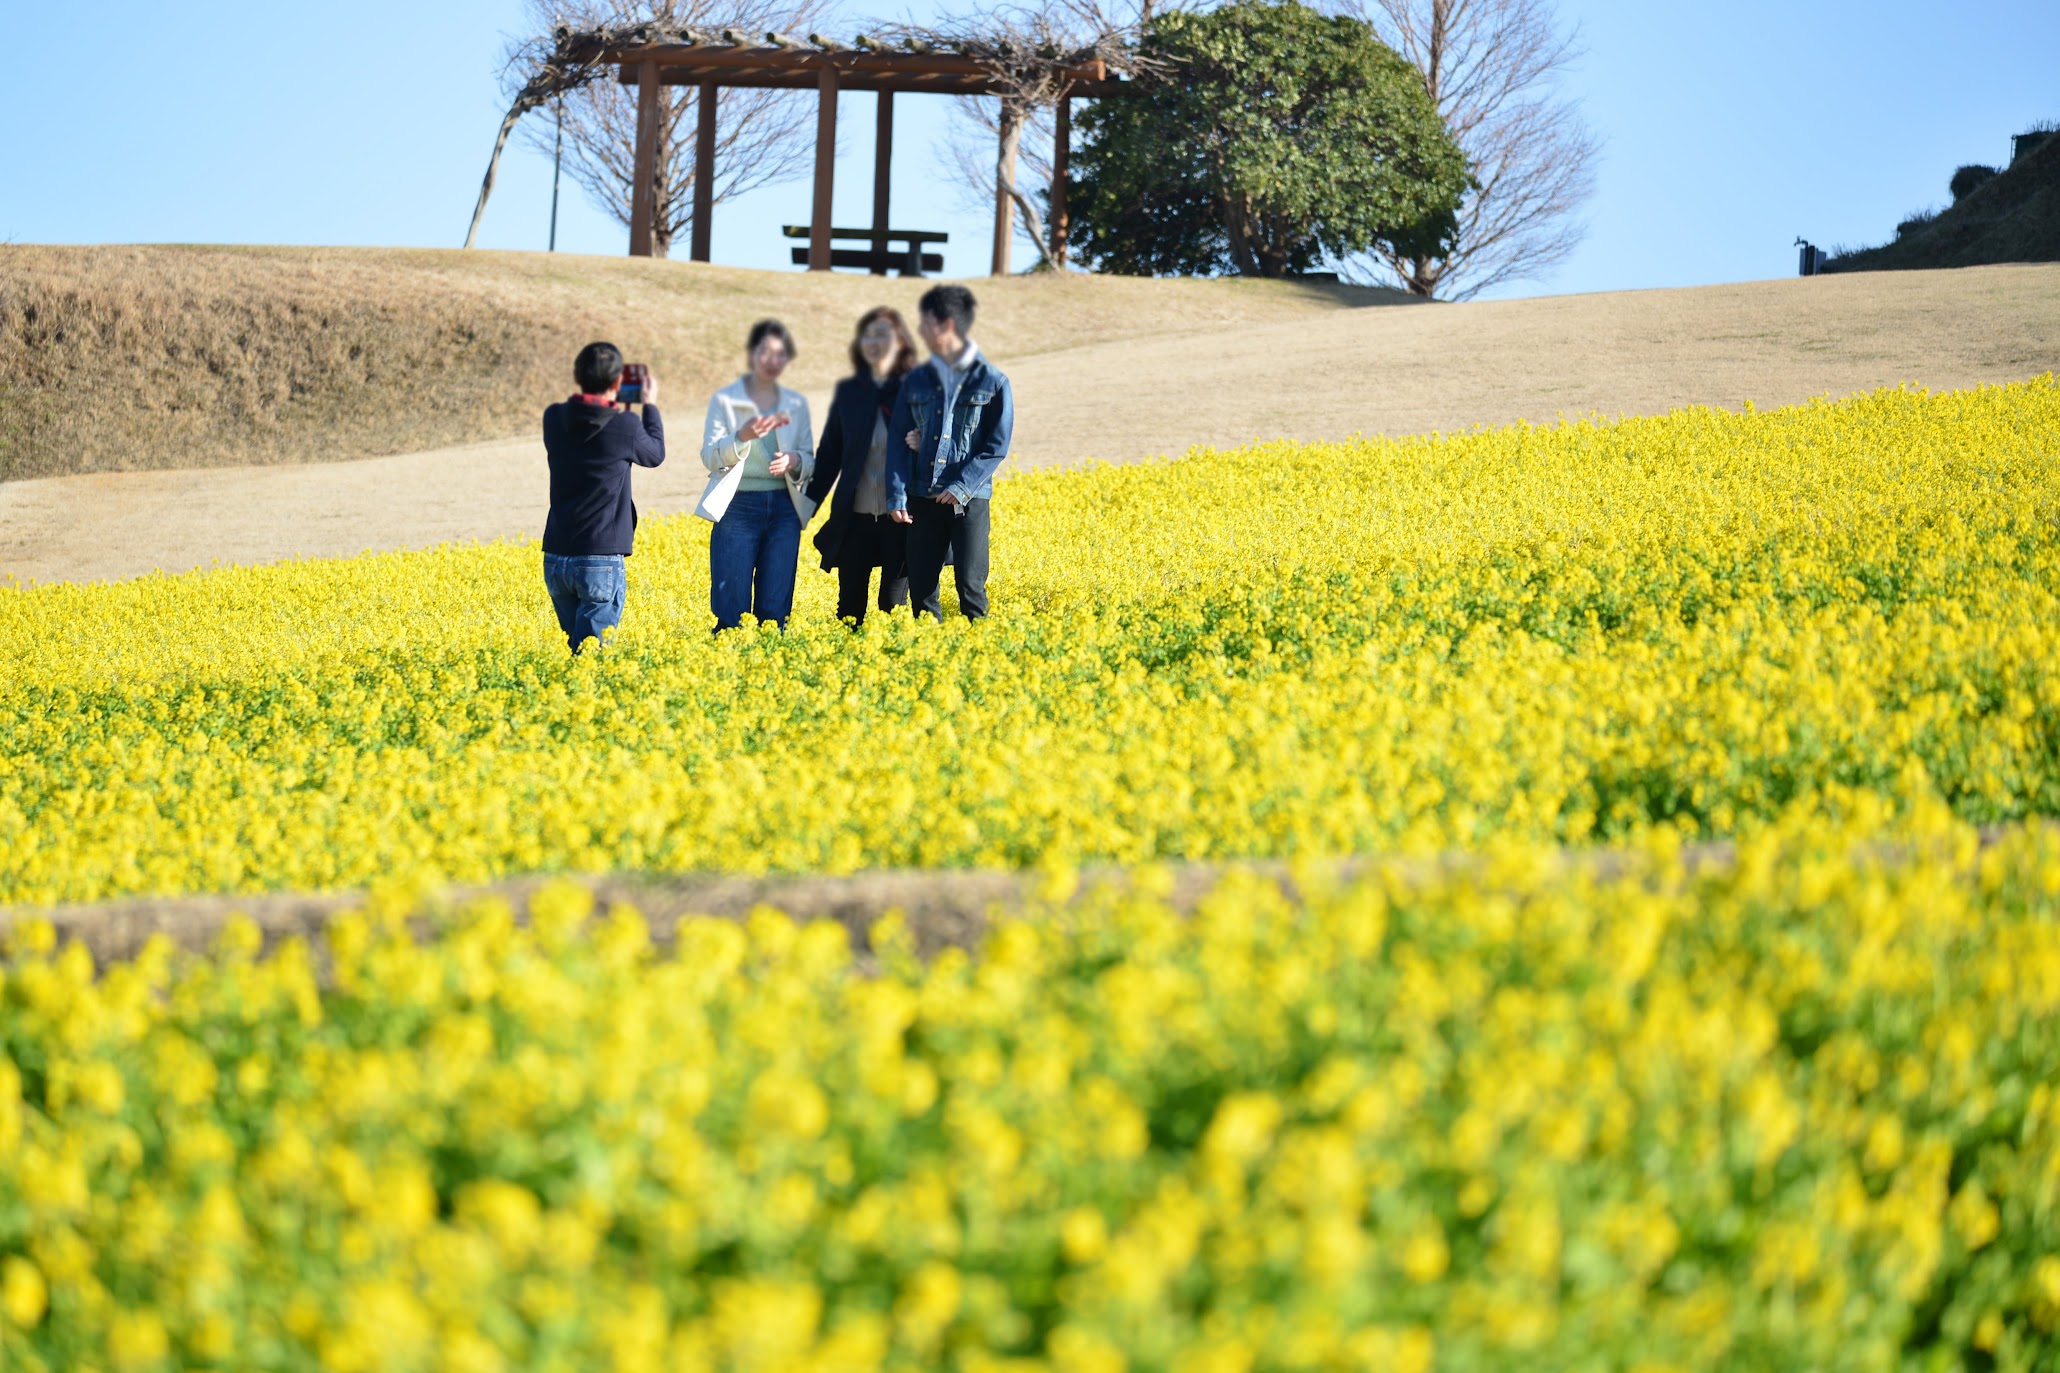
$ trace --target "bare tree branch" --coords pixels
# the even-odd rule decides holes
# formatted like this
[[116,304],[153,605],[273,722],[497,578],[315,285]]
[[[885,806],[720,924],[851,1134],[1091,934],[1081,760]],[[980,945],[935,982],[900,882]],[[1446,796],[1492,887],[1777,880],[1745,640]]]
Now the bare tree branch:
[[1347,275],[1391,280],[1420,295],[1462,300],[1511,281],[1535,278],[1567,259],[1586,231],[1575,215],[1592,194],[1600,146],[1572,104],[1554,95],[1556,83],[1581,55],[1577,32],[1560,33],[1549,0],[1342,0],[1335,8],[1369,23],[1379,38],[1415,65],[1480,185],[1462,205],[1454,244],[1442,258],[1407,257],[1388,251],[1343,265]]
[[[1002,101],[995,97],[957,97],[954,118],[948,128],[945,152],[961,207],[972,210],[993,210],[1001,129]],[[1053,266],[1053,247],[1042,211],[1054,174],[1055,106],[1029,108],[1019,121],[1016,168],[1009,196],[1023,216],[1017,227],[1017,239],[1027,241],[1037,254],[1040,266]]]
[[[814,129],[814,99],[803,92],[729,88],[717,93],[717,144],[711,195],[715,205],[801,172],[809,165]],[[605,29],[632,23],[689,33],[706,42],[723,28],[750,35],[809,31],[832,15],[831,0],[526,0],[530,17],[541,28]],[[633,206],[637,90],[612,81],[589,82],[565,101],[568,172],[594,201],[627,227]],[[699,89],[661,86],[652,227],[654,254],[667,257],[674,239],[689,232],[697,176],[695,128],[699,118]],[[528,135],[541,150],[549,145],[550,131],[537,124]]]
[[[1135,77],[1147,66],[1137,51],[1136,38],[1153,11],[1153,0],[1113,9],[1097,0],[1030,0],[993,9],[949,15],[928,26],[902,25],[882,32],[893,41],[955,51],[979,60],[1002,87],[1000,96],[960,97],[947,153],[964,204],[993,206],[998,191],[1005,194],[1021,214],[1017,237],[1027,236],[1043,267],[1055,265],[1054,227],[1046,222],[1041,202],[1048,194],[1054,170],[1055,109],[1069,88],[1064,69],[1099,60],[1112,74]],[[1005,123],[1018,139],[1015,159],[998,155]],[[1002,185],[1003,168],[1014,162],[1015,174]]]
[[[810,30],[830,13],[835,0],[526,0],[531,17],[550,32],[510,46],[505,77],[512,104],[499,132],[466,244],[471,247],[507,138],[523,114],[562,94],[573,178],[624,224],[629,222],[634,194],[637,96],[598,61],[604,51],[658,44],[740,47],[760,43],[832,52],[845,46]],[[1159,0],[1138,0],[1135,15],[1112,18],[1099,0],[1035,0],[1035,4],[949,18],[934,26],[886,25],[853,44],[867,51],[954,52],[979,61],[1002,89],[1001,99],[965,102],[993,110],[995,130],[1005,105],[1027,141],[1018,160],[1031,174],[999,186],[1000,157],[976,174],[962,167],[959,182],[1003,193],[1022,211],[1042,259],[1051,258],[1050,232],[1038,203],[1039,183],[1050,184],[1053,112],[1079,67],[1095,62],[1115,75],[1139,75],[1146,67],[1132,40]],[[813,147],[814,101],[803,92],[729,88],[718,93],[718,146],[711,194],[716,203],[800,171]],[[653,232],[655,252],[663,256],[675,235],[690,227],[696,168],[688,114],[697,123],[700,92],[662,88],[659,94],[659,143]],[[531,128],[530,137],[547,149],[556,129]]]
[[463,247],[472,248],[495,181],[499,161],[509,136],[522,116],[557,95],[576,90],[602,78],[610,70],[598,60],[618,36],[612,33],[575,31],[559,27],[546,37],[540,36],[527,41],[510,54],[504,70],[504,79],[523,78],[514,90],[509,110],[500,126]]

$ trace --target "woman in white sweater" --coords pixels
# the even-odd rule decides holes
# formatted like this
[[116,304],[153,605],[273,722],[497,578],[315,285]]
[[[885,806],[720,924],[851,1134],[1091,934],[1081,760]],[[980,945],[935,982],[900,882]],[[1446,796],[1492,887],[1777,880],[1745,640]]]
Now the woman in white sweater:
[[807,400],[778,381],[797,352],[790,332],[777,320],[762,320],[752,327],[747,342],[748,372],[710,398],[701,457],[711,474],[724,474],[741,464],[732,498],[710,534],[711,604],[718,631],[738,626],[744,613],[785,626],[792,610],[799,546],[815,445]]

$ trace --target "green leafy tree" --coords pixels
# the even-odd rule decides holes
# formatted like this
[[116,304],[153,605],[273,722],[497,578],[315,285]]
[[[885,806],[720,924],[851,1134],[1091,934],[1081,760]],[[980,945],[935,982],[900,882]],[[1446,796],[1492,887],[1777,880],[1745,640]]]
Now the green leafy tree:
[[1072,199],[1075,239],[1084,256],[1100,270],[1146,275],[1236,273],[1273,278],[1379,248],[1434,255],[1450,238],[1470,180],[1464,156],[1443,124],[1419,74],[1359,20],[1327,16],[1295,0],[1239,0],[1212,11],[1159,13],[1144,28],[1139,54],[1150,72],[1133,98],[1096,101],[1083,114],[1084,145],[1075,157]]

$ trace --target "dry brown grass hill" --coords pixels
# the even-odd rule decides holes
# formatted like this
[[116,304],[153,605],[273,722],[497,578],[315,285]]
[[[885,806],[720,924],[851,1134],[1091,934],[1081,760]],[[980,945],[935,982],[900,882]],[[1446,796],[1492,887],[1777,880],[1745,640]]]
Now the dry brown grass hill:
[[[670,405],[697,419],[706,394],[738,371],[750,322],[774,314],[792,326],[804,349],[790,380],[813,394],[850,369],[844,351],[856,315],[884,300],[912,315],[923,283],[558,254],[361,249],[0,246],[0,481],[86,472],[350,459],[436,448],[529,432],[542,403],[571,390],[570,359],[585,341],[608,337],[660,371]],[[1082,344],[1161,336],[1172,330],[1265,324],[1406,299],[1394,293],[1302,282],[1197,282],[1028,277],[981,283],[984,344],[1013,359]]]
[[[824,406],[857,314],[881,301],[911,311],[924,283],[559,255],[341,249],[0,248],[0,582],[95,578],[538,533],[546,500],[536,414],[570,389],[569,360],[581,342],[606,336],[659,369],[679,460],[638,477],[639,508],[656,515],[691,509],[702,471],[691,454],[707,392],[736,373],[749,321],[776,313],[794,327],[804,351],[789,380]],[[1311,283],[1026,277],[973,283],[983,302],[978,338],[1015,380],[1019,416],[1012,469],[1091,458],[1126,461],[1266,438],[1316,440],[1583,416],[1657,413],[1685,405],[1783,404],[1910,381],[1938,390],[2024,378],[2060,368],[2060,264],[1851,275],[1456,305],[1410,303],[1390,293]]]

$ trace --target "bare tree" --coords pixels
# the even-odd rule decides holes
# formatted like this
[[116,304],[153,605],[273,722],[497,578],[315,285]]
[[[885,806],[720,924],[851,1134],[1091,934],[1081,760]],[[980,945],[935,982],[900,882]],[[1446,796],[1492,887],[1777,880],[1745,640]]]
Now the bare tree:
[[[1019,214],[1015,233],[1036,251],[1040,267],[1054,265],[1057,247],[1043,211],[1055,171],[1055,106],[1006,107],[1004,98],[970,96],[956,98],[953,123],[949,126],[946,152],[961,205],[969,209],[992,209],[1001,176],[1008,175],[1006,192]],[[1015,145],[1005,150],[1001,132],[1006,118]]]
[[1576,32],[1560,33],[1549,0],[1343,0],[1336,8],[1370,23],[1378,37],[1416,66],[1479,184],[1461,207],[1456,237],[1443,257],[1411,256],[1385,251],[1371,265],[1373,274],[1394,280],[1418,296],[1464,299],[1513,280],[1535,278],[1566,259],[1586,232],[1575,214],[1592,193],[1600,146],[1572,103],[1556,95],[1557,81],[1582,54]]
[[[717,93],[717,133],[712,199],[716,204],[807,169],[813,148],[815,103],[811,92],[728,88]],[[526,0],[530,22],[543,34],[557,29],[604,30],[630,24],[648,24],[664,30],[729,30],[753,36],[810,31],[832,13],[832,0]],[[601,206],[627,227],[633,212],[637,89],[605,79],[590,81],[561,96],[569,174]],[[674,237],[689,232],[697,168],[693,130],[698,118],[699,88],[660,87],[652,251],[667,257]],[[511,92],[535,64],[538,38],[511,47],[507,69]],[[556,126],[538,120],[524,135],[542,151],[550,152]]]
[[898,26],[888,35],[910,45],[952,49],[982,61],[1003,88],[999,96],[960,97],[949,145],[949,161],[966,202],[992,205],[1004,194],[1020,216],[1018,236],[1026,236],[1038,254],[1040,266],[1055,266],[1059,255],[1054,226],[1045,221],[1044,206],[1055,171],[1056,110],[1067,89],[1057,70],[1063,64],[1099,59],[1115,74],[1136,75],[1141,70],[1135,39],[1154,11],[1156,0],[1106,5],[1099,0],[1028,0],[994,9],[947,16],[930,26]]

